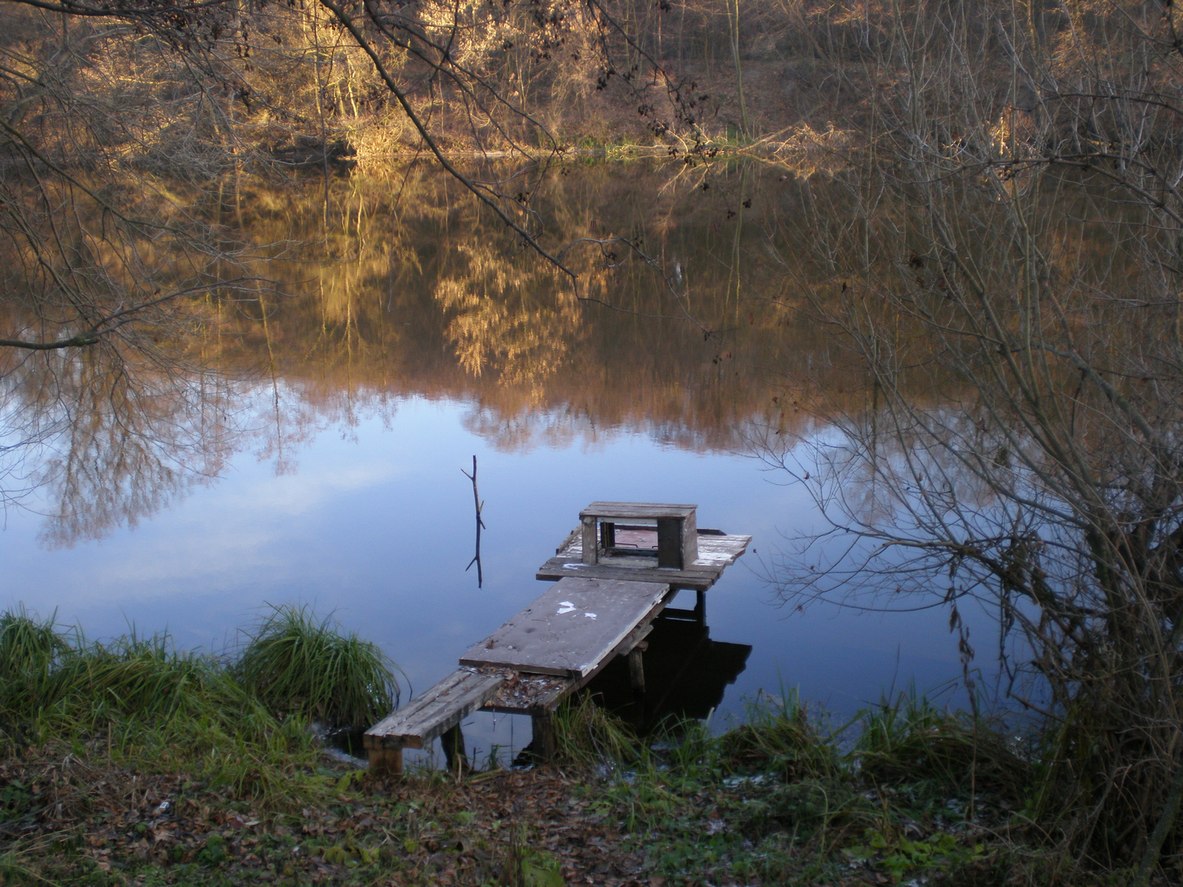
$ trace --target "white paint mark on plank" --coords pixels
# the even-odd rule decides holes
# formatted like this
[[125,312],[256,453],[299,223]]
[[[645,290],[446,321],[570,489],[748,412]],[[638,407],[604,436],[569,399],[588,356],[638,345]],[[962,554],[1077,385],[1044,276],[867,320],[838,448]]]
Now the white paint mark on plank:
[[[463,665],[493,665],[525,672],[575,677],[589,675],[637,628],[648,624],[664,605],[670,587],[663,583],[568,577],[561,580],[532,604],[507,622],[487,639],[471,647],[460,660]],[[568,619],[557,616],[580,612],[583,618]]]

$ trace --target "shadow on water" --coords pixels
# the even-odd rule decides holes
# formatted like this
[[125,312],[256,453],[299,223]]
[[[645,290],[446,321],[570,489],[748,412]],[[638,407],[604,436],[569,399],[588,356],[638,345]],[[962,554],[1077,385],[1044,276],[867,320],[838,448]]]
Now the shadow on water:
[[628,662],[620,656],[589,684],[586,691],[609,711],[620,717],[642,736],[651,735],[665,723],[685,719],[707,720],[722,701],[727,688],[734,683],[745,669],[752,645],[721,641],[711,638],[708,623],[694,617],[693,611],[667,610],[654,622],[643,657],[645,692],[636,694],[632,689]]
[[[749,645],[713,640],[701,609],[681,609],[669,607],[653,621],[651,631],[642,645],[643,686],[638,688],[634,671],[628,656],[617,656],[576,695],[588,699],[622,721],[641,740],[658,738],[669,726],[695,721],[709,721],[727,691],[744,671],[753,648]],[[539,750],[533,740],[514,759],[514,767],[529,767],[538,762]]]

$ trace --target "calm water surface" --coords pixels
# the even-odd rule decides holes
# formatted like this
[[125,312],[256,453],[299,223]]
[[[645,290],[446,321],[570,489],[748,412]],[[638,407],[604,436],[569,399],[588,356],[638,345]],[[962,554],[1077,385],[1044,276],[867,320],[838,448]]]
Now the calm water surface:
[[[957,705],[960,662],[942,610],[891,615],[819,605],[797,610],[783,606],[767,580],[768,564],[790,537],[821,526],[808,495],[754,457],[748,438],[771,425],[806,438],[827,429],[811,426],[801,403],[821,392],[857,399],[857,388],[826,335],[793,310],[778,270],[791,250],[791,219],[803,198],[799,185],[735,174],[703,193],[700,183],[636,180],[648,171],[569,170],[553,187],[555,215],[570,238],[616,231],[639,237],[669,271],[665,283],[649,264],[596,250],[578,259],[595,302],[579,304],[529,258],[499,259],[498,233],[445,181],[426,175],[415,200],[391,206],[387,195],[337,183],[329,224],[313,196],[241,224],[259,244],[294,238],[302,244],[259,264],[280,286],[246,301],[226,299],[232,335],[207,349],[220,381],[194,377],[156,414],[114,422],[115,405],[94,405],[99,422],[144,432],[129,458],[111,458],[114,438],[59,431],[21,470],[40,485],[6,512],[0,547],[5,576],[0,601],[82,627],[89,639],[168,632],[177,648],[225,652],[274,604],[303,604],[380,645],[400,666],[411,691],[420,692],[453,669],[460,654],[545,589],[533,576],[592,500],[697,502],[699,525],[753,536],[751,548],[707,596],[710,638],[752,649],[711,717],[714,727],[733,725],[756,698],[792,690],[839,716],[910,685]],[[529,720],[477,714],[465,734],[476,757],[529,742]],[[482,587],[473,568],[473,492],[467,477],[475,454],[483,501]],[[10,408],[51,410],[10,392]],[[77,465],[95,470],[79,481]]]

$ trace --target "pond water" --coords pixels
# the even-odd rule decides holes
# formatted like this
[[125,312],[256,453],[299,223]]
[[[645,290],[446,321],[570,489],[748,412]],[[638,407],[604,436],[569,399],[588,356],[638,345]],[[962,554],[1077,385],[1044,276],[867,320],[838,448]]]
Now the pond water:
[[[557,243],[584,243],[565,258],[582,276],[581,302],[560,276],[523,253],[448,180],[424,170],[399,183],[333,182],[328,197],[319,183],[248,195],[225,223],[258,248],[252,270],[271,285],[221,294],[222,332],[196,344],[210,373],[158,375],[148,366],[121,375],[135,397],[38,400],[28,380],[47,369],[27,362],[6,370],[7,416],[37,411],[46,430],[4,476],[29,491],[7,506],[0,546],[5,578],[0,602],[81,627],[90,639],[168,633],[177,648],[228,651],[273,605],[302,604],[381,646],[402,669],[405,699],[452,671],[460,654],[543,591],[534,573],[578,522],[579,509],[595,500],[696,503],[699,526],[752,535],[752,546],[707,595],[707,625],[729,664],[725,692],[692,673],[686,710],[707,706],[716,730],[736,724],[753,701],[792,691],[841,720],[861,706],[911,686],[953,706],[963,703],[957,645],[941,609],[891,614],[819,604],[802,609],[783,605],[768,577],[789,539],[822,527],[810,495],[759,459],[751,442],[771,429],[791,441],[828,433],[807,406],[819,397],[860,403],[861,389],[829,333],[812,324],[784,279],[807,186],[780,176],[724,169],[705,178],[646,168],[576,167],[536,182]],[[479,714],[464,726],[471,753],[482,761],[495,749],[507,756],[529,742],[529,720]],[[483,510],[480,587],[474,565],[473,456]],[[990,614],[979,613],[976,633],[989,637]],[[993,675],[988,653],[976,667]]]

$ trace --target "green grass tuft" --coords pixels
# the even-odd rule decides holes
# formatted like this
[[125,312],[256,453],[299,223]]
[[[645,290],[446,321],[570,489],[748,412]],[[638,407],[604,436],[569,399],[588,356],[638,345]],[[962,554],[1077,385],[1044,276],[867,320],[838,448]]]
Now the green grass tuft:
[[[184,771],[205,785],[227,789],[230,797],[247,799],[264,807],[282,807],[306,802],[323,790],[304,776],[315,770],[320,748],[307,722],[314,709],[310,706],[287,712],[282,720],[218,657],[175,651],[167,635],[141,639],[134,634],[107,642],[85,642],[80,631],[62,635],[51,620],[40,622],[21,611],[0,614],[0,762],[9,754],[37,746],[66,748],[70,757],[105,761],[146,774]],[[355,639],[333,636],[323,624],[312,637],[340,659],[373,663],[377,652]],[[322,664],[331,691],[343,686],[332,679],[349,668],[329,661]],[[364,712],[385,711],[386,698],[376,693]],[[315,710],[334,712],[335,701]],[[350,688],[347,681],[343,697],[348,705]],[[361,679],[373,683],[372,670]]]
[[590,696],[583,695],[563,704],[554,714],[555,755],[561,763],[590,768],[606,765],[615,767],[635,763],[641,753],[642,743],[634,732],[622,720],[608,712]]
[[137,719],[163,721],[182,713],[191,716],[219,701],[209,697],[224,694],[228,688],[219,666],[211,658],[170,651],[167,636],[141,640],[133,635],[108,644],[94,643],[66,652],[54,672],[51,691],[47,700],[69,705],[80,713],[90,707],[101,707],[106,716],[133,717]]
[[0,715],[5,718],[28,718],[44,700],[53,670],[60,660],[70,649],[70,644],[58,631],[53,617],[40,623],[22,608],[14,612],[6,612],[0,616]]
[[774,773],[786,781],[805,779],[825,779],[835,774],[839,766],[838,756],[831,742],[821,735],[805,706],[800,703],[795,693],[788,693],[776,704],[768,703],[750,707],[747,714],[747,722],[720,738],[720,762],[727,773],[744,773],[759,772]]
[[925,699],[911,693],[902,695],[893,701],[886,700],[864,714],[854,754],[860,762],[863,778],[885,786],[926,781],[936,792],[965,790],[988,791],[1008,801],[1017,802],[1029,790],[1033,776],[1030,764],[1010,747],[1004,734],[967,714],[942,711]]
[[331,728],[364,729],[385,716],[397,702],[400,689],[391,664],[376,646],[353,635],[342,635],[328,619],[318,621],[304,607],[275,607],[253,632],[234,670],[240,681],[277,715],[319,721]]

